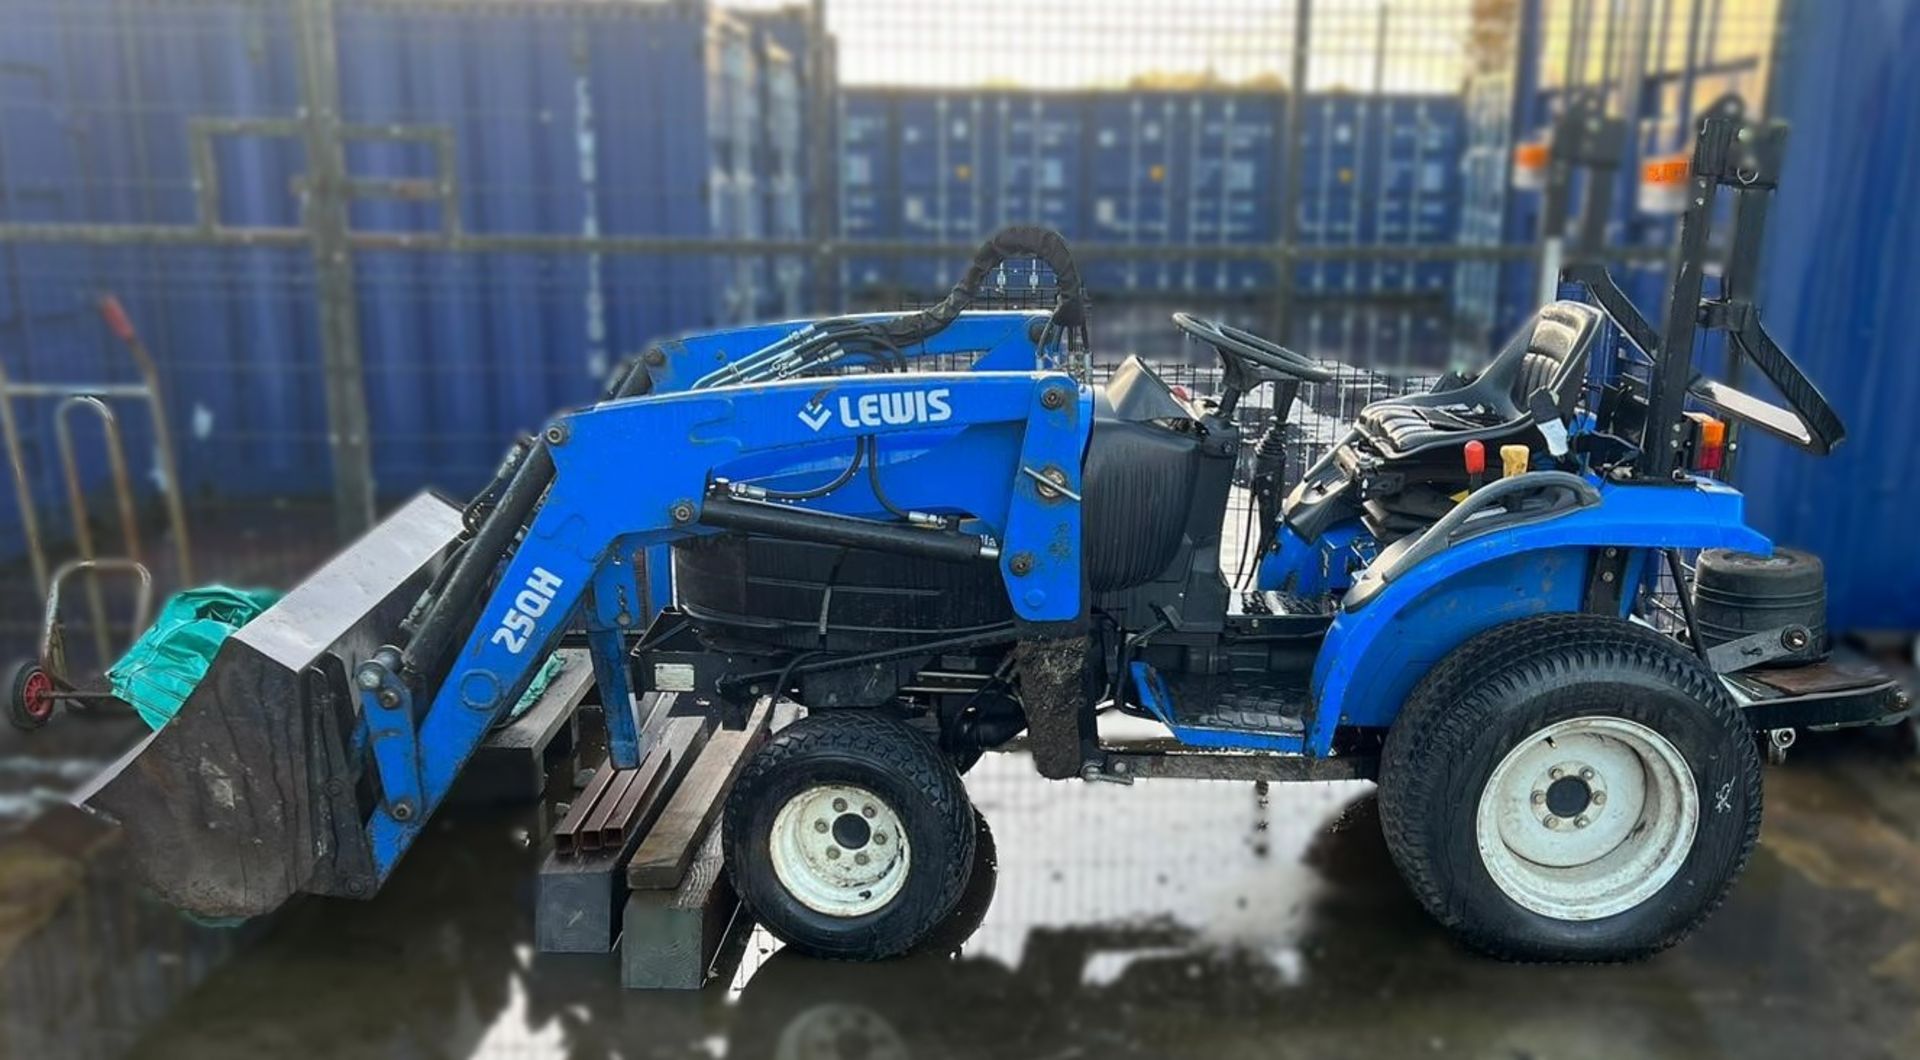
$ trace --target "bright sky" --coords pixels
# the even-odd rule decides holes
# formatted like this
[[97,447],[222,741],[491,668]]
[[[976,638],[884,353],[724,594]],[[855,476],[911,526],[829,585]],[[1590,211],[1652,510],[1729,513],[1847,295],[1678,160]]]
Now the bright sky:
[[[849,84],[981,85],[1006,84],[1058,88],[1123,85],[1137,79],[1184,80],[1210,76],[1226,82],[1285,82],[1290,67],[1295,15],[1294,0],[829,0],[829,26],[839,45],[842,79]],[[1473,8],[1497,10],[1511,5],[1492,0],[1314,0],[1309,84],[1313,89],[1382,87],[1388,91],[1453,91],[1465,77]],[[781,0],[725,0],[733,6],[784,6]],[[1383,11],[1385,50],[1379,47]]]

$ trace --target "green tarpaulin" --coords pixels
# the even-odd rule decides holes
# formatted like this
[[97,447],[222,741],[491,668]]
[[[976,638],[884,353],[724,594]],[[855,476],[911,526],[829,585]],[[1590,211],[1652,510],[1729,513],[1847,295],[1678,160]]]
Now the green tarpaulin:
[[172,719],[188,696],[206,674],[221,645],[233,633],[276,602],[282,594],[271,590],[244,590],[216,585],[181,591],[168,600],[154,623],[107,673],[115,696],[132,705],[149,726],[157,731]]
[[[182,591],[168,600],[156,621],[108,672],[114,695],[133,706],[150,728],[157,730],[170,721],[206,674],[225,639],[278,600],[284,594],[271,590],[243,590],[217,585]],[[517,718],[533,704],[564,667],[564,656],[555,652],[537,672],[526,692],[500,723]]]

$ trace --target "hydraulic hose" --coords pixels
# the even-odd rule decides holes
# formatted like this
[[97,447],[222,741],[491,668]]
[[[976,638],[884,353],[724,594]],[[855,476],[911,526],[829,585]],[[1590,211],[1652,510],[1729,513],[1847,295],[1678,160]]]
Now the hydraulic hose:
[[[402,677],[414,677],[437,672],[454,640],[471,626],[479,599],[554,478],[555,466],[545,441],[535,440],[477,530],[458,546],[451,560],[451,572],[435,579],[430,601],[416,609],[418,619],[400,657]],[[651,379],[637,361],[613,390],[612,398],[640,397],[650,390]]]
[[1084,326],[1086,319],[1086,293],[1079,271],[1064,238],[1057,231],[1037,226],[1008,226],[988,238],[981,246],[963,277],[938,305],[875,325],[893,343],[903,346],[922,341],[949,326],[975,299],[975,291],[991,272],[1010,258],[1033,257],[1046,262],[1056,275],[1059,293],[1052,323],[1065,330]]
[[554,477],[554,462],[544,441],[535,443],[494,508],[471,538],[460,548],[451,573],[445,580],[438,595],[427,607],[402,654],[402,673],[410,677],[436,672],[453,640],[466,629],[474,616],[474,605]]
[[774,504],[754,502],[721,495],[709,495],[704,501],[699,522],[715,528],[873,550],[940,561],[959,562],[998,558],[978,536],[945,531],[915,529],[896,523],[883,523]]

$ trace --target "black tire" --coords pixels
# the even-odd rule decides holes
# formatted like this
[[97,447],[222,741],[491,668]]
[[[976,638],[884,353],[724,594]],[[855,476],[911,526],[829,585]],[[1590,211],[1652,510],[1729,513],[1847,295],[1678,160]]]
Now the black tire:
[[1709,649],[1754,634],[1792,625],[1804,626],[1811,634],[1806,648],[1772,660],[1765,666],[1777,668],[1803,665],[1823,658],[1828,649],[1826,580],[1822,561],[1811,553],[1782,547],[1767,556],[1725,549],[1704,550],[1698,557],[1692,590],[1695,624],[1703,644]]
[[974,851],[966,882],[952,912],[915,946],[913,953],[957,955],[983,924],[997,891],[998,869],[997,845],[986,817],[975,811]]
[[[900,720],[867,711],[830,711],[812,714],[779,732],[755,755],[733,788],[726,807],[724,835],[729,872],[736,890],[761,923],[790,946],[809,955],[836,959],[875,960],[904,954],[928,938],[953,911],[970,877],[974,860],[975,815],[956,770],[932,740]],[[771,838],[782,807],[812,788],[829,784],[848,785],[874,793],[898,820],[911,854],[899,890],[880,907],[852,915],[821,912],[790,892],[775,869]]]
[[32,731],[41,728],[51,719],[56,703],[51,682],[45,671],[33,660],[20,660],[9,669],[6,683],[8,720],[17,730]]
[[[1418,685],[1388,734],[1381,767],[1380,806],[1386,845],[1411,890],[1428,913],[1470,946],[1503,959],[1547,961],[1621,961],[1641,958],[1673,945],[1701,923],[1724,899],[1756,844],[1762,813],[1761,758],[1745,721],[1721,684],[1693,655],[1664,635],[1631,623],[1599,615],[1552,615],[1521,620],[1478,635],[1448,656]],[[1476,816],[1490,777],[1509,753],[1549,726],[1577,718],[1621,718],[1656,732],[1683,759],[1697,797],[1697,825],[1689,847],[1669,881],[1630,907],[1588,920],[1547,916],[1514,900],[1492,877],[1476,837]],[[1642,819],[1629,834],[1638,837],[1646,822]]]

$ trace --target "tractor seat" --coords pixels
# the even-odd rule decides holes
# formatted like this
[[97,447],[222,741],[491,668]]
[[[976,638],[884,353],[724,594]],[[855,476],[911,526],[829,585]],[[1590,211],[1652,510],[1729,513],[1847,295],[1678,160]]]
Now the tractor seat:
[[1390,461],[1405,458],[1439,446],[1457,446],[1473,439],[1486,443],[1490,449],[1533,426],[1535,395],[1543,392],[1563,419],[1572,412],[1585,379],[1590,351],[1601,319],[1599,309],[1579,302],[1557,301],[1541,308],[1474,381],[1458,388],[1376,402],[1363,408],[1355,425],[1361,437]]

